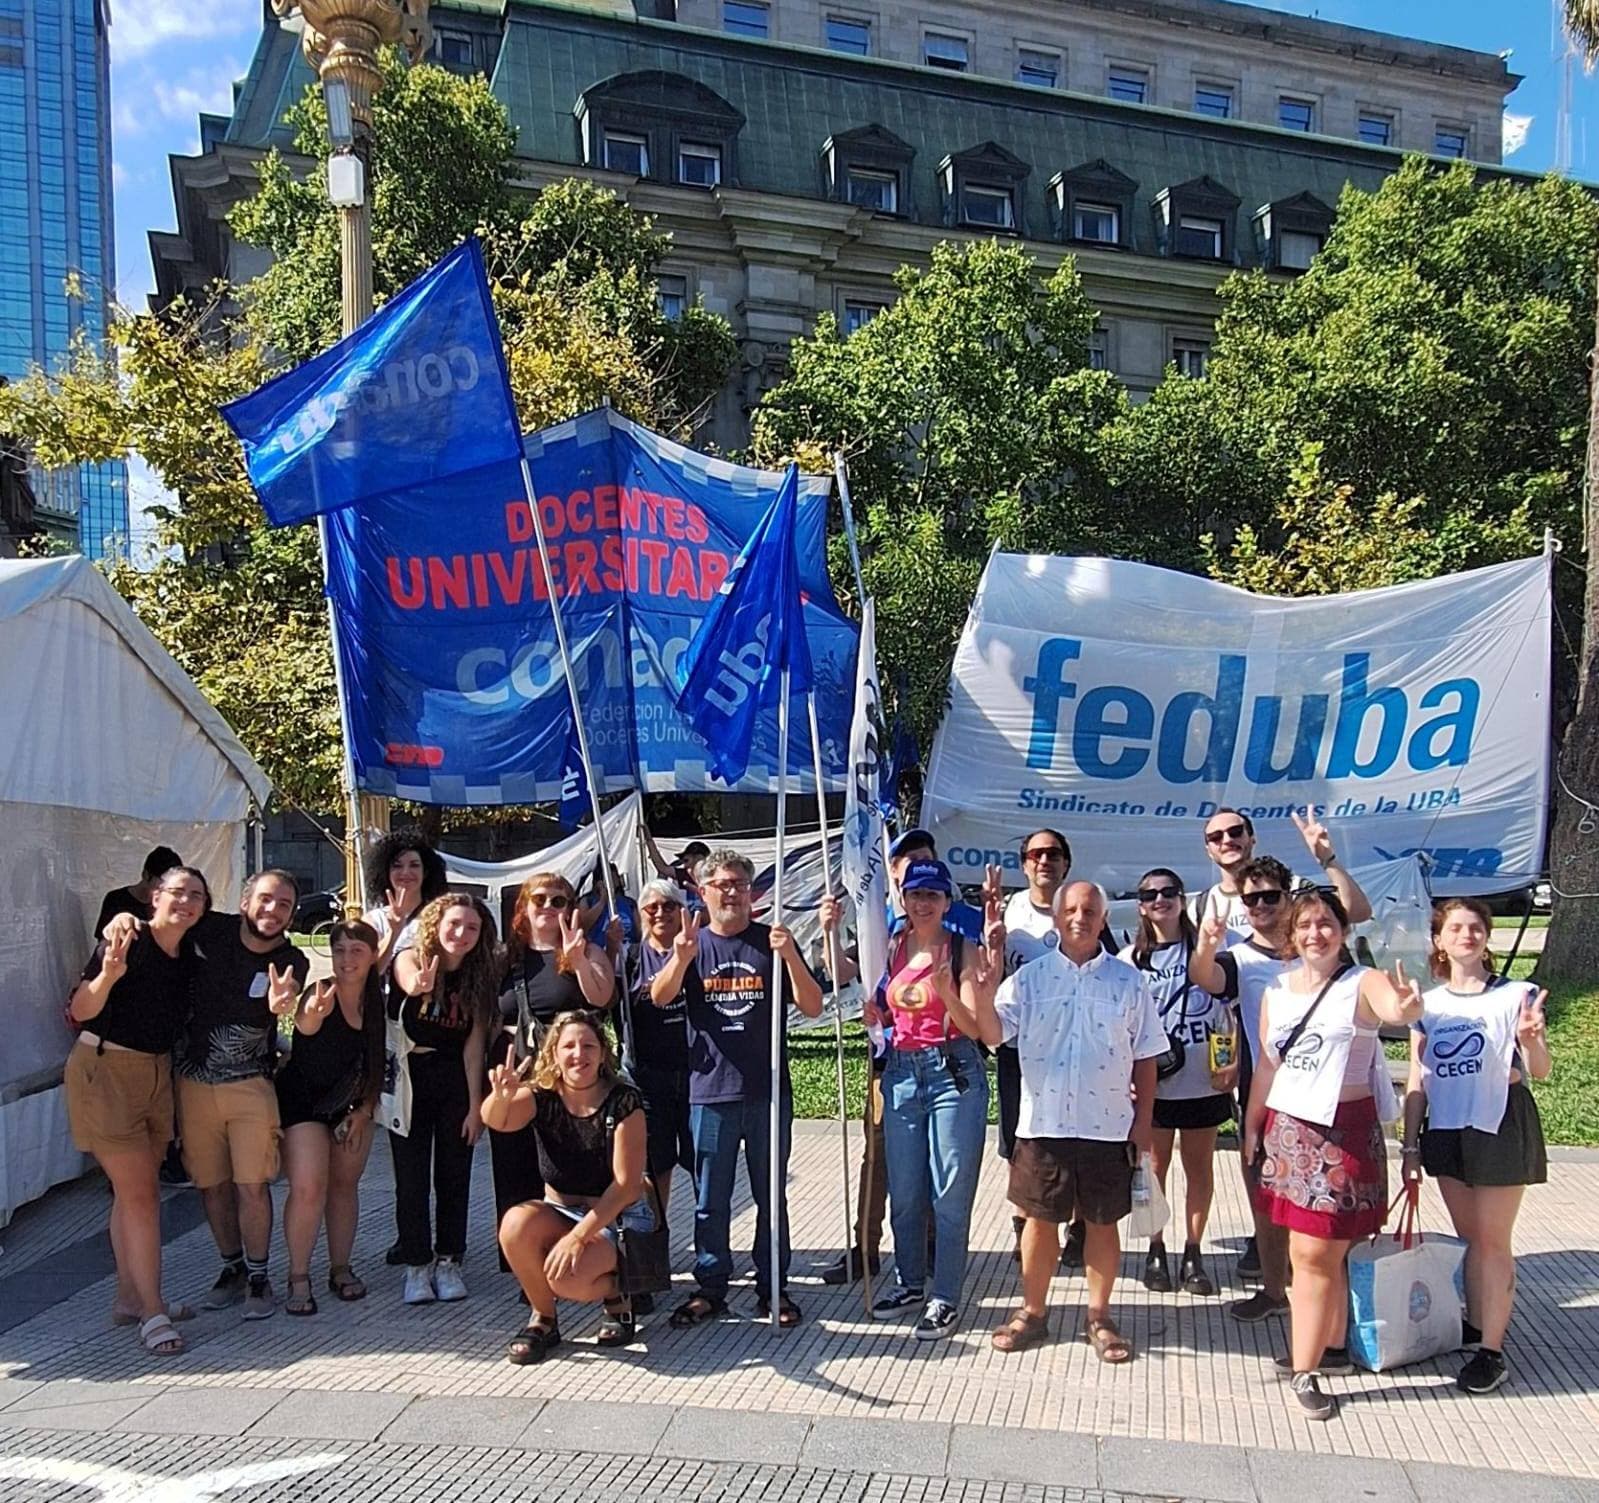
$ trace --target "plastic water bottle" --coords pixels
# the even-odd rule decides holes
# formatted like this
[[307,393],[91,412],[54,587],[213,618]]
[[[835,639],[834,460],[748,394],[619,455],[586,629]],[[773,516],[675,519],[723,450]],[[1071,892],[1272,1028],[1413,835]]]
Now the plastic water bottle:
[[1147,1157],[1142,1157],[1133,1172],[1131,1192],[1132,1205],[1141,1208],[1149,1206],[1151,1199],[1151,1174]]

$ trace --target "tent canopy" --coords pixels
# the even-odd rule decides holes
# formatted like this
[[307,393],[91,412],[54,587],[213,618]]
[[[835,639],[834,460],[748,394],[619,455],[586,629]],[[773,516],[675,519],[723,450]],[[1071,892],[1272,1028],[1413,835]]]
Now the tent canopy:
[[72,557],[32,561],[0,561],[0,627],[6,647],[0,658],[0,701],[22,711],[0,718],[0,802],[62,806],[149,821],[203,822],[243,820],[251,800],[263,807],[271,784],[223,719],[99,571],[86,558]]

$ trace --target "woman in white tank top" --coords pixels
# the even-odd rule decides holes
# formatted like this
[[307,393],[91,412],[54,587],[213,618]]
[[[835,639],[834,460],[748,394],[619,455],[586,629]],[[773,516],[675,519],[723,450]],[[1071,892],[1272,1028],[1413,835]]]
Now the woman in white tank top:
[[1349,962],[1346,945],[1349,923],[1336,894],[1316,890],[1294,898],[1289,928],[1298,962],[1265,992],[1260,1023],[1261,1057],[1256,1065],[1245,1121],[1245,1156],[1260,1155],[1259,1194],[1274,1223],[1289,1230],[1292,1395],[1300,1412],[1313,1421],[1331,1419],[1336,1403],[1319,1386],[1318,1375],[1351,1371],[1346,1346],[1348,1294],[1345,1258],[1352,1243],[1381,1229],[1388,1205],[1383,1121],[1398,1115],[1376,1031],[1381,1023],[1409,1024],[1423,1012],[1419,987],[1397,966],[1393,976]]
[[1436,1179],[1458,1235],[1467,1243],[1465,1345],[1479,1348],[1459,1373],[1459,1386],[1473,1395],[1492,1392],[1509,1376],[1502,1349],[1513,1305],[1516,1275],[1511,1241],[1525,1185],[1545,1182],[1547,1165],[1541,1121],[1525,1077],[1545,1078],[1552,1068],[1545,1032],[1545,991],[1494,975],[1487,951],[1493,920],[1486,906],[1475,899],[1451,899],[1434,910],[1432,968],[1441,984],[1426,992],[1423,1016],[1412,1031],[1412,1062],[1405,1107],[1404,1165],[1407,1177],[1418,1178],[1423,1170]]

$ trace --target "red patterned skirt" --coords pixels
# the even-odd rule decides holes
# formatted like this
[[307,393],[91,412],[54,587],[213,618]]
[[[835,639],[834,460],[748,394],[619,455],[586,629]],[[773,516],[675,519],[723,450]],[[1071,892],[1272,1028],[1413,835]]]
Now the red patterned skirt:
[[1387,1162],[1383,1130],[1371,1097],[1340,1102],[1331,1128],[1273,1110],[1268,1112],[1258,1186],[1261,1207],[1278,1226],[1330,1240],[1357,1240],[1380,1232],[1388,1211]]

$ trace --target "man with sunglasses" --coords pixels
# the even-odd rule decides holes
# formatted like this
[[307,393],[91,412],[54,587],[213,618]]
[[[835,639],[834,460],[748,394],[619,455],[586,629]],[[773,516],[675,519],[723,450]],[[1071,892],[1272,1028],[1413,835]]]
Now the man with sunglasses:
[[[686,915],[673,941],[673,954],[656,974],[649,991],[655,1007],[672,1006],[693,971],[702,987],[698,1001],[690,991],[686,1012],[690,1060],[689,1090],[697,1193],[695,1223],[697,1292],[674,1309],[669,1323],[677,1329],[704,1324],[725,1310],[733,1265],[729,1234],[738,1158],[742,1148],[757,1214],[754,1255],[759,1312],[767,1316],[775,1300],[780,1326],[796,1326],[802,1315],[785,1288],[790,1256],[786,1186],[792,1122],[792,1089],[785,1048],[779,1079],[772,1079],[770,1052],[775,966],[781,962],[788,978],[785,993],[806,1017],[819,1017],[823,1008],[823,991],[787,928],[754,922],[752,908],[753,864],[734,849],[713,850],[700,866],[709,922]],[[779,1092],[779,1202],[769,1204],[770,1107],[773,1091]],[[771,1289],[770,1249],[776,1219],[780,1287]],[[786,1034],[786,1004],[778,1022]]]
[[[1210,912],[1201,924],[1188,966],[1191,983],[1235,1006],[1241,1022],[1236,1120],[1241,1123],[1249,1096],[1254,1061],[1259,1057],[1261,1004],[1265,992],[1294,961],[1290,928],[1290,899],[1295,879],[1281,862],[1267,856],[1246,862],[1237,870],[1238,903],[1248,917],[1249,933],[1241,938],[1233,936],[1222,913]],[[1229,1305],[1229,1313],[1241,1321],[1255,1322],[1287,1313],[1287,1232],[1255,1208],[1256,1165],[1241,1159],[1241,1167],[1256,1229],[1236,1267],[1240,1279],[1260,1279],[1261,1287],[1253,1296]]]
[[[1255,858],[1256,838],[1251,817],[1232,807],[1222,807],[1206,820],[1204,834],[1205,851],[1220,873],[1218,881],[1190,899],[1189,915],[1197,929],[1202,929],[1207,918],[1218,915],[1225,919],[1231,937],[1242,939],[1252,931],[1249,916],[1242,899],[1239,878],[1244,866]],[[1317,885],[1331,885],[1342,901],[1351,924],[1363,923],[1371,917],[1370,901],[1346,869],[1338,861],[1328,829],[1308,809],[1303,818],[1296,809],[1290,815],[1309,852],[1325,874],[1321,884],[1293,874],[1290,878],[1289,893]]]

